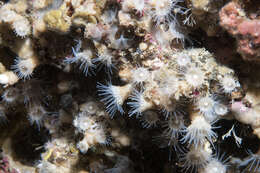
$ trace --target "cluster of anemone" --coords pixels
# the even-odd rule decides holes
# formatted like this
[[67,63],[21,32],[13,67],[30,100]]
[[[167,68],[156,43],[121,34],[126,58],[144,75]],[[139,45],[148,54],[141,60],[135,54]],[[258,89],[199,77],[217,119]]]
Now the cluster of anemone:
[[86,153],[91,146],[98,144],[102,144],[104,145],[109,144],[109,140],[107,139],[106,132],[102,124],[98,123],[94,118],[89,115],[84,113],[80,113],[74,120],[73,123],[75,127],[76,127],[78,131],[84,134],[84,138],[80,141],[77,143],[77,147],[82,153]]
[[[111,75],[112,69],[116,67],[114,64],[116,60],[111,53],[116,49],[121,50],[128,49],[132,44],[134,39],[125,34],[120,26],[118,26],[117,18],[118,12],[117,8],[111,8],[110,10],[106,10],[102,16],[98,24],[94,24],[90,23],[86,24],[85,38],[93,40],[100,45],[96,53],[87,45],[81,46],[84,44],[82,40],[79,40],[76,46],[72,48],[71,54],[63,61],[69,64],[73,63],[77,64],[79,68],[86,76],[88,75],[95,74],[94,70],[97,64],[103,65],[107,68],[107,72]],[[177,18],[178,14],[186,16],[187,11],[191,10],[184,7],[182,0],[172,0],[150,1],[141,0],[133,1],[126,0],[121,2],[122,11],[132,13],[134,9],[138,14],[152,15],[151,22],[155,21],[155,26],[151,28],[145,28],[152,34],[156,41],[163,45],[161,46],[169,45],[171,41],[175,39],[184,41],[185,37],[178,29],[179,24]],[[30,40],[29,35],[37,33],[37,26],[31,34],[31,27],[25,27],[31,25],[27,18],[15,12],[15,9],[13,9],[8,6],[3,6],[0,12],[2,15],[1,22],[6,23],[11,25],[16,33],[21,37]],[[40,64],[36,57],[31,58],[23,57],[17,57],[12,68],[12,69],[20,79],[29,79],[32,75],[35,68]],[[62,4],[61,1],[55,1],[48,5],[51,6],[45,10],[46,15],[51,9],[57,9]],[[43,11],[36,9],[38,10],[33,11],[35,16],[44,15],[44,7]],[[43,28],[41,25],[43,19],[39,19],[36,17],[33,22],[34,25],[38,24]],[[105,40],[109,42],[108,49],[103,49],[104,45],[101,40]],[[32,3],[32,5],[41,6],[37,3]],[[140,15],[140,19],[144,18],[144,15]],[[159,25],[164,27],[161,31]],[[166,42],[160,38],[166,39]],[[41,9],[43,7],[36,7]],[[32,56],[31,54],[26,56]]]
[[13,86],[8,87],[3,93],[2,96],[2,100],[3,104],[5,104],[7,108],[14,106],[20,105],[24,105],[27,109],[27,117],[31,125],[35,125],[40,129],[43,124],[43,120],[50,114],[54,114],[52,112],[48,112],[46,109],[42,100],[40,100],[43,96],[44,94],[42,93],[43,91],[41,87],[41,82],[36,80],[31,80],[26,82],[19,85]]
[[11,9],[7,6],[5,6],[1,9],[0,16],[0,22],[2,23],[6,23],[11,25],[11,27],[16,35],[19,37],[23,38],[28,37],[31,33],[31,26],[29,21],[26,17],[19,14],[13,9]]
[[149,1],[143,0],[132,1],[130,0],[126,0],[122,2],[122,7],[124,11],[129,11],[133,10],[141,16],[145,13],[146,13],[152,16],[153,21],[158,25],[161,23],[169,23],[172,21],[177,22],[177,15],[183,15],[187,13],[188,13],[189,9],[184,7],[179,4],[184,2],[182,1],[184,0],[163,0],[159,1],[153,0]]
[[[240,86],[233,72],[227,67],[218,64],[210,53],[203,49],[192,49],[179,52],[171,52],[173,55],[162,55],[168,57],[162,60],[163,66],[159,69],[153,69],[145,66],[145,60],[137,65],[132,70],[128,70],[131,75],[127,78],[122,74],[122,80],[126,83],[123,85],[114,85],[110,82],[106,84],[99,83],[97,86],[99,96],[106,106],[107,111],[113,118],[117,113],[124,114],[127,112],[130,117],[135,116],[143,122],[144,127],[153,127],[160,123],[164,129],[161,135],[169,140],[169,144],[173,141],[178,141],[174,145],[176,149],[179,144],[185,144],[188,151],[181,157],[185,160],[183,165],[185,170],[193,170],[203,169],[207,170],[210,166],[212,157],[210,153],[206,154],[203,148],[208,142],[214,148],[214,143],[218,136],[214,129],[219,128],[213,124],[229,112],[230,103],[225,102],[231,99],[231,93],[237,90]],[[189,156],[193,149],[196,155],[201,152],[201,159],[197,160],[193,160],[193,156]],[[224,95],[224,98],[218,96],[221,94]],[[127,72],[127,69],[120,69]],[[125,101],[127,106],[124,106]]]
[[[205,69],[205,66],[196,64],[205,62],[199,62],[201,58],[208,58],[207,62],[212,60],[211,54],[203,49],[192,49],[184,52],[180,53],[173,53],[173,56],[168,59],[163,68],[157,70],[149,69],[149,67],[137,67],[129,72],[131,76],[130,78],[126,79],[128,83],[121,86],[114,85],[110,82],[103,84],[99,83],[97,87],[99,91],[99,95],[107,106],[109,114],[110,112],[112,117],[117,111],[123,113],[122,105],[127,98],[129,98],[129,102],[127,103],[131,108],[129,116],[136,114],[139,115],[146,110],[152,109],[156,107],[167,113],[165,113],[167,118],[170,115],[177,116],[177,114],[185,114],[181,112],[185,109],[183,105],[187,105],[193,102],[194,110],[197,110],[207,119],[217,119],[218,115],[224,115],[229,111],[225,103],[221,103],[221,99],[219,99],[213,94],[220,94],[223,89],[225,96],[229,98],[229,94],[234,91],[240,86],[233,74],[228,72],[222,75],[218,68],[227,68],[219,65],[213,60],[216,66],[212,68],[210,72],[209,69]],[[193,57],[190,68],[186,70],[179,70],[180,63],[177,57],[180,56],[184,56],[181,54],[186,54],[189,58]],[[212,91],[210,89],[212,80],[219,82],[219,88]],[[227,82],[223,82],[227,77],[231,79],[231,83]],[[177,111],[182,106],[182,111]],[[217,75],[220,79],[216,78]]]

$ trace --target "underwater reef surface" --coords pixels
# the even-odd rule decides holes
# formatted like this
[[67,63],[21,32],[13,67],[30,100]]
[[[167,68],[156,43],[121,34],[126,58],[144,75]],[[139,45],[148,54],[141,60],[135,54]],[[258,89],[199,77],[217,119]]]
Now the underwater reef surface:
[[0,0],[0,173],[184,173],[241,173],[260,173],[260,14],[260,2],[256,0]]

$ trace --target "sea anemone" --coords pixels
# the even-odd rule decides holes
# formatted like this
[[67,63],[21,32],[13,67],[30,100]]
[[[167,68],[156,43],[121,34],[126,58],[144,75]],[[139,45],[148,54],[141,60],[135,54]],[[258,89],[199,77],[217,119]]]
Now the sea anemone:
[[[176,25],[178,25],[174,22],[171,22],[169,25],[169,30],[168,30],[171,35],[172,38],[173,36],[174,41],[175,39],[178,44],[179,42],[180,40],[180,43],[184,43],[185,39],[185,35],[179,31],[179,30]],[[183,64],[182,62],[181,64]]]
[[164,127],[166,128],[163,133],[164,135],[169,137],[170,138],[177,138],[178,140],[179,135],[183,129],[184,130],[186,128],[184,122],[183,116],[173,116],[169,118],[169,120],[164,123],[163,126]]
[[[79,69],[83,71],[83,73],[87,76],[88,74],[91,75],[91,73],[89,73],[89,70],[92,70],[96,67],[95,64],[93,64],[92,60],[93,56],[92,51],[89,49],[85,49],[82,51],[80,51],[80,50],[82,46],[82,42],[81,40],[77,40],[77,44],[75,48],[73,46],[72,49],[73,57],[67,57],[64,61],[64,62],[69,64],[73,63],[77,63],[75,64],[79,65]],[[92,72],[94,73],[93,70]]]
[[116,49],[120,49],[120,50],[129,48],[131,44],[130,43],[131,39],[126,37],[125,37],[122,33],[118,39],[113,39],[111,43],[112,48]]
[[157,82],[158,86],[158,89],[157,89],[160,95],[167,96],[169,97],[176,93],[177,90],[178,92],[179,86],[179,82],[178,77],[176,72],[164,66],[158,70],[152,71],[152,79]]
[[88,130],[90,129],[94,129],[98,127],[98,124],[96,123],[94,118],[85,114],[86,113],[79,113],[81,114],[77,115],[73,121],[73,125],[76,127],[79,132],[83,133]]
[[233,78],[233,77],[229,75],[225,75],[220,81],[220,83],[224,91],[224,92],[229,94],[233,92],[235,89],[235,88],[240,86],[239,82]]
[[42,125],[44,117],[48,114],[48,113],[42,105],[31,105],[28,110],[28,117],[31,124],[34,124],[35,123],[39,129]]
[[257,152],[256,154],[252,153],[252,151],[248,150],[247,152],[249,156],[245,159],[244,160],[240,165],[241,167],[245,167],[243,172],[250,171],[248,172],[256,173],[260,171],[260,156]]
[[159,115],[155,112],[151,110],[147,110],[149,111],[145,111],[142,116],[141,118],[141,122],[143,123],[141,123],[144,128],[147,128],[156,127],[158,122],[159,122],[160,118],[159,120]]
[[173,10],[178,1],[179,0],[152,0],[148,2],[150,3],[149,4],[152,10],[151,9],[151,14],[153,18],[153,19],[156,23],[156,25],[160,25],[158,24],[163,23],[169,22],[174,18],[174,14],[173,16],[172,11]]
[[173,116],[177,116],[185,114],[185,113],[182,108],[183,108],[183,106],[180,101],[177,101],[177,100],[173,98],[169,98],[169,96],[163,95],[161,95],[160,98],[161,102],[160,103],[162,108],[162,112],[167,120],[167,118]]
[[100,100],[105,103],[107,111],[110,115],[112,118],[116,112],[117,111],[119,111],[122,115],[124,112],[122,106],[124,102],[127,98],[131,92],[132,88],[132,84],[128,84],[124,86],[115,86],[110,83],[109,83],[106,85],[99,83],[98,82],[97,87],[99,93],[98,95],[102,97],[104,97]]
[[206,117],[205,118],[210,120],[214,119],[214,107],[216,103],[216,102],[212,96],[207,96],[199,98],[197,103],[197,107],[201,114],[202,114]]
[[9,9],[5,9],[3,6],[0,11],[0,20],[4,21],[5,22],[12,22],[17,19],[18,15],[20,17],[15,11]]
[[122,3],[122,9],[127,12],[128,12],[134,9],[134,10],[141,15],[143,14],[145,6],[146,0],[124,0]]
[[22,59],[18,57],[15,60],[15,64],[10,67],[17,73],[17,74],[20,79],[30,79],[33,73],[33,72],[37,65],[36,61],[32,58]]
[[139,67],[132,70],[132,75],[133,77],[132,82],[137,84],[141,84],[149,80],[151,75],[147,68],[141,67]]
[[27,36],[31,33],[30,23],[29,22],[26,18],[22,18],[22,19],[15,20],[12,24],[12,28],[13,28],[16,35],[21,37],[24,38]]
[[197,88],[201,86],[204,82],[206,77],[205,78],[205,74],[200,68],[196,67],[192,67],[188,68],[184,75],[185,75],[185,79],[190,86]]
[[183,168],[183,171],[187,172],[191,172],[195,171],[196,172],[199,168],[203,168],[206,167],[206,166],[212,158],[211,153],[202,147],[197,148],[195,147],[191,147],[191,148],[186,154],[182,154],[180,158],[180,161]]
[[84,139],[77,143],[77,147],[82,153],[86,153],[91,146],[98,144],[105,145],[109,144],[109,139],[108,141],[104,130],[102,127],[103,126],[99,126],[93,129],[88,129],[88,130],[84,132]]
[[113,57],[112,53],[108,50],[105,49],[104,51],[98,53],[97,58],[96,57],[93,61],[94,63],[98,63],[99,67],[100,70],[104,65],[105,68],[105,72],[106,70],[107,74],[111,75],[113,73],[113,69],[116,69],[115,65],[113,63]]
[[79,106],[80,110],[81,111],[87,114],[91,115],[96,114],[99,109],[98,104],[97,102],[93,101],[88,101],[84,103]]
[[223,163],[216,159],[212,159],[209,163],[208,162],[202,170],[201,173],[226,173],[227,169],[227,166],[223,164]]
[[145,97],[144,98],[144,93],[140,91],[140,93],[138,90],[134,89],[132,93],[129,98],[130,98],[130,102],[127,103],[131,108],[129,112],[129,116],[133,116],[135,114],[138,116],[140,116],[142,112],[146,111],[147,110],[152,108],[153,107],[153,103],[151,101],[147,101]]
[[191,59],[188,55],[184,54],[179,54],[176,59],[177,65],[182,68],[182,67],[186,67],[186,66],[190,65],[191,61]]
[[20,92],[18,88],[12,87],[10,87],[6,89],[3,93],[2,97],[3,101],[9,104],[15,103],[19,97],[19,92]]
[[187,128],[182,131],[187,133],[185,135],[181,140],[184,144],[185,143],[187,142],[189,146],[190,145],[194,144],[195,148],[199,148],[198,147],[203,145],[206,141],[207,139],[211,144],[213,143],[213,139],[217,137],[217,134],[211,129],[215,128],[208,122],[206,120],[204,117],[205,116],[203,116],[199,115],[195,116],[191,123]]
[[217,151],[212,158],[203,169],[198,172],[205,173],[226,173],[227,171],[228,164],[227,166],[226,163],[229,159],[231,157],[225,158],[225,154],[219,155],[221,154]]
[[214,105],[214,111],[217,115],[222,116],[228,113],[228,111],[229,111],[227,106],[223,104],[218,103]]

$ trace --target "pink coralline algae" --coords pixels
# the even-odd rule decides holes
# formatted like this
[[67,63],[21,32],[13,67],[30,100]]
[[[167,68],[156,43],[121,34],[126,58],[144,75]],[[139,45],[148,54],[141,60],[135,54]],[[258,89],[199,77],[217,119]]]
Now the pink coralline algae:
[[238,51],[242,56],[244,60],[260,60],[260,19],[251,19],[247,18],[245,13],[240,5],[234,2],[231,2],[222,8],[219,14],[220,18],[220,25],[224,28],[231,34],[235,37],[237,41]]
[[9,162],[7,157],[3,156],[5,157],[1,158],[0,163],[0,173],[19,173],[14,169],[10,168]]

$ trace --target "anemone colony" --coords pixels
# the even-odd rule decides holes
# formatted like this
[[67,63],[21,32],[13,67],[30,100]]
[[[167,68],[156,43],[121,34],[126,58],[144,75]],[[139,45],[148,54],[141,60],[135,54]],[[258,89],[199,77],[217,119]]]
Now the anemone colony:
[[259,60],[260,32],[259,3],[253,0],[249,1],[180,0],[10,0],[0,2],[0,92],[2,96],[0,102],[0,145],[1,149],[0,162],[0,172],[43,173],[136,173],[181,172],[216,173],[260,172],[259,129],[260,125],[259,96]]

